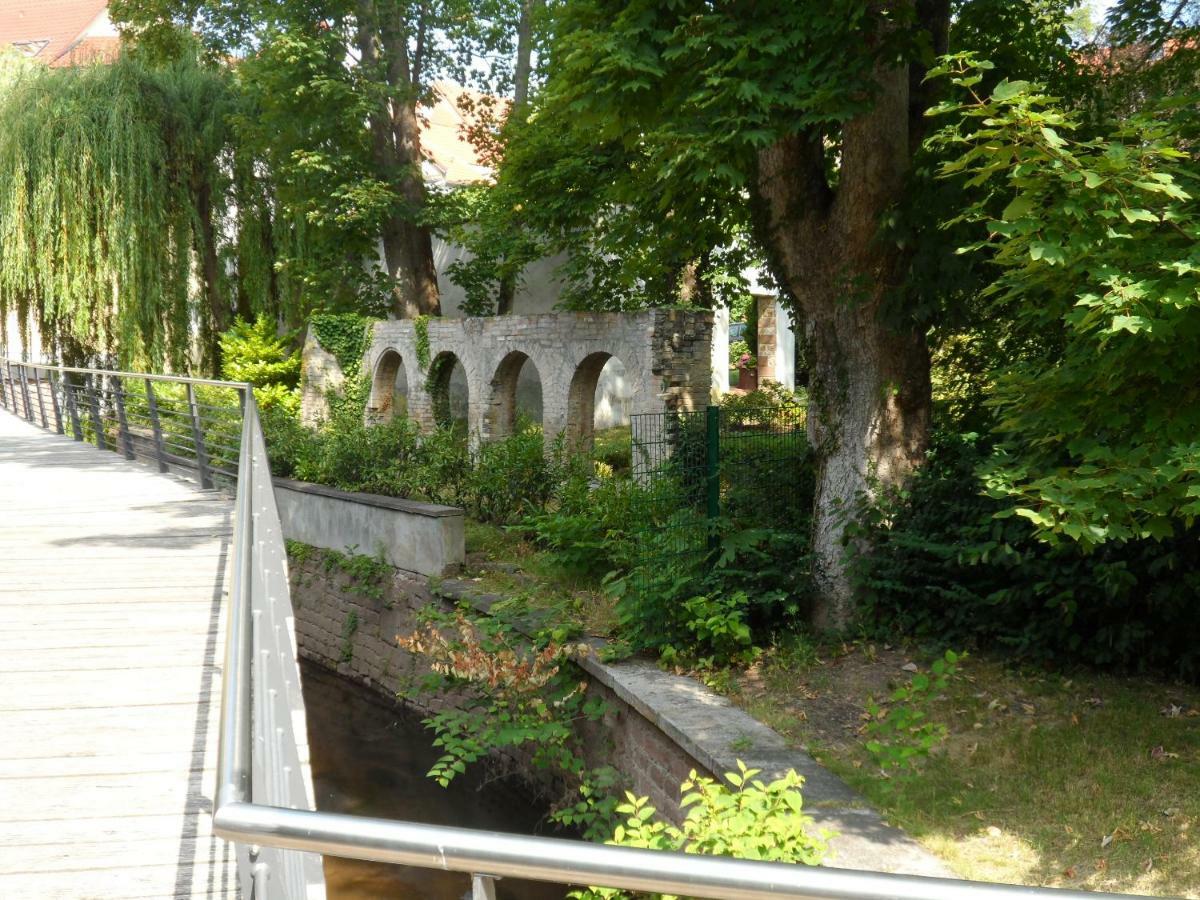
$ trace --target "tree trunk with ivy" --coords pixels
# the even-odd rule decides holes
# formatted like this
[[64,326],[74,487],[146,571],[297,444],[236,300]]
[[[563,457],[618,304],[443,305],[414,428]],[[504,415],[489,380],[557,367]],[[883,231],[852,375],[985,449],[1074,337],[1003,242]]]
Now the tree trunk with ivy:
[[425,206],[425,188],[421,167],[420,123],[416,107],[419,99],[424,33],[416,35],[412,52],[399,6],[385,4],[382,14],[373,0],[359,0],[357,41],[363,66],[386,86],[387,95],[375,104],[368,121],[375,164],[396,192],[397,201],[382,224],[381,239],[387,270],[393,281],[393,311],[399,318],[441,314],[431,232],[418,221]]
[[[902,196],[912,155],[920,141],[927,98],[922,87],[923,67],[914,65],[878,67],[875,76],[877,95],[872,109],[848,121],[842,128],[837,186],[828,180],[830,146],[823,134],[807,130],[781,139],[759,153],[754,189],[760,227],[777,273],[795,299],[804,326],[802,338],[810,370],[808,433],[818,462],[812,550],[817,601],[812,615],[817,626],[836,629],[849,623],[853,610],[853,588],[848,567],[846,532],[860,510],[860,504],[886,490],[901,488],[924,459],[931,421],[930,356],[923,331],[905,322],[902,312],[884,308],[902,277],[907,259],[904,249],[879,236],[883,217]],[[916,8],[938,51],[944,49],[949,10],[945,2],[919,3]]]

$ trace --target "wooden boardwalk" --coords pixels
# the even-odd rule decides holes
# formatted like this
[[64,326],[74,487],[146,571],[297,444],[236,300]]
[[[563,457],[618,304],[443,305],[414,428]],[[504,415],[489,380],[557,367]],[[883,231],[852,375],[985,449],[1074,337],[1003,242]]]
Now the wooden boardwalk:
[[0,899],[9,900],[64,898],[177,898],[237,896],[232,849],[210,833],[223,643],[221,625],[232,503],[185,481],[39,429],[0,409],[0,736]]

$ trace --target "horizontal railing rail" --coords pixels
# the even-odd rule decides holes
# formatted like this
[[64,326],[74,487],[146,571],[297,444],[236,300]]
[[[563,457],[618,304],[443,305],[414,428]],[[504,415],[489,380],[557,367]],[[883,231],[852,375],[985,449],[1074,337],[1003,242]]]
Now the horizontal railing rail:
[[[6,362],[0,376],[0,398],[6,408],[46,427],[60,415],[41,409],[67,394],[41,393],[39,376],[29,393],[30,368],[62,380],[68,373],[95,381],[139,379],[180,383],[192,394],[198,385],[234,389],[240,396],[236,510],[218,753],[213,832],[235,844],[243,897],[315,900],[325,895],[320,856],[327,855],[458,872],[470,875],[474,900],[494,899],[496,879],[509,878],[726,900],[1038,900],[1115,900],[1128,895],[981,883],[648,850],[314,811],[307,757],[307,741],[284,544],[257,407],[248,385]],[[83,396],[90,404],[113,398],[96,390]],[[201,427],[194,411],[183,416]],[[8,366],[18,366],[16,380]]]
[[222,483],[232,487],[236,480],[244,401],[248,385],[210,379],[70,367],[0,358],[0,405],[38,426],[127,456],[156,464],[161,472],[174,472],[194,477],[207,489]]

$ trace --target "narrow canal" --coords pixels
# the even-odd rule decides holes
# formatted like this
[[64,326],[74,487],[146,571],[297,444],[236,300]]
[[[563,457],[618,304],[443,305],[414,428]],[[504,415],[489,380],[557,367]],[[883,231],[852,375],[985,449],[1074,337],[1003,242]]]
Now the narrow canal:
[[[438,755],[419,717],[373,697],[369,690],[343,680],[317,666],[303,662],[302,673],[316,801],[320,810],[529,834],[536,832],[546,810],[514,780],[486,781],[473,772],[458,778],[445,790],[425,776]],[[375,900],[392,897],[407,900],[458,900],[471,894],[468,875],[359,861],[327,858],[324,865],[330,900]],[[497,885],[498,900],[562,900],[566,889],[556,885],[502,880]]]

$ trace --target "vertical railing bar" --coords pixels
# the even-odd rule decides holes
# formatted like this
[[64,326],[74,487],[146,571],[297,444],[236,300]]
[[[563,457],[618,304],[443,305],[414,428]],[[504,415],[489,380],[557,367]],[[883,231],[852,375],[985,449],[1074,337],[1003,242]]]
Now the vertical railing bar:
[[496,900],[495,877],[481,874],[472,874],[472,887],[471,900]]
[[67,373],[63,373],[64,393],[74,439],[80,442],[84,442],[84,435],[80,420],[76,395],[78,386],[72,382],[71,378]]
[[[56,432],[61,435],[64,434],[63,420],[58,397],[59,386],[56,382],[54,370],[49,370],[49,378],[51,389],[51,400],[54,416]],[[58,381],[61,382],[61,375]]]
[[24,417],[30,422],[33,422],[31,402],[29,398],[28,381],[24,364],[18,363],[18,371],[20,375],[22,392]]
[[35,387],[37,398],[39,414],[41,422],[41,427],[44,429],[48,428],[48,422],[46,414],[41,381],[38,368],[34,366],[33,370]]
[[186,398],[190,412],[193,437],[193,444],[196,456],[198,472],[202,488],[211,489],[213,485],[207,457],[193,385],[189,382],[186,386]]
[[128,424],[124,400],[125,394],[123,383],[116,377],[109,378],[113,385],[113,394],[117,412],[119,435],[125,457],[130,460],[134,459],[135,455],[133,450],[132,439]]
[[90,411],[95,433],[96,446],[102,450],[106,449],[106,443],[104,433],[104,428],[100,413],[98,393],[96,386],[97,376],[93,374],[90,378],[90,383],[87,388]]
[[165,455],[165,450],[157,403],[152,379],[146,377],[145,382],[148,410],[152,431],[159,471],[165,474],[168,470]]

